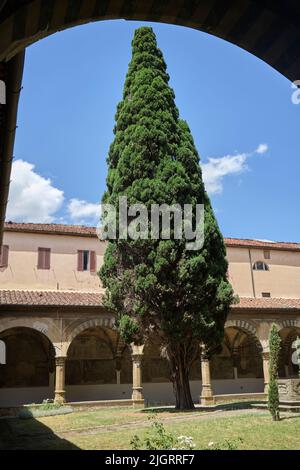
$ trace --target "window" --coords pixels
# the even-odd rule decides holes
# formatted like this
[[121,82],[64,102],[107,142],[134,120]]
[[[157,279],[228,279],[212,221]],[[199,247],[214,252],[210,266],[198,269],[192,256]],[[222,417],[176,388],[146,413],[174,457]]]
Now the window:
[[80,271],[85,271],[96,272],[96,252],[94,251],[82,250],[78,250],[78,255],[77,270]]
[[270,259],[271,257],[271,255],[270,250],[264,250],[264,259]]
[[261,261],[256,261],[258,262],[255,262],[253,266],[253,270],[265,271],[269,271],[269,266],[265,263]]
[[48,248],[38,248],[38,263],[37,268],[41,270],[49,270],[50,268],[50,256],[51,250]]
[[2,247],[0,247],[0,267],[4,268],[8,267],[8,260],[9,250],[9,246],[5,245],[2,245]]
[[270,298],[271,297],[271,293],[269,292],[262,292],[262,297],[266,298]]

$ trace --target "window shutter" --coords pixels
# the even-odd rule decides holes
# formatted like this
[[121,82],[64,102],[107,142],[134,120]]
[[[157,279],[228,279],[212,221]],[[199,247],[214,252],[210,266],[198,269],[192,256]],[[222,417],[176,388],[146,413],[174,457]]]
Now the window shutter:
[[37,268],[40,269],[50,269],[50,256],[51,250],[48,248],[38,248],[38,263]]
[[95,251],[91,251],[90,254],[90,272],[96,272],[96,253]]
[[45,249],[45,256],[44,260],[45,264],[44,265],[44,269],[48,269],[49,271],[50,267],[50,256],[51,250],[49,249]]
[[9,246],[5,245],[2,245],[1,249],[0,247],[0,267],[8,267],[8,260],[9,250]]
[[77,266],[77,270],[79,271],[83,271],[83,252],[82,250],[78,250],[78,255]]

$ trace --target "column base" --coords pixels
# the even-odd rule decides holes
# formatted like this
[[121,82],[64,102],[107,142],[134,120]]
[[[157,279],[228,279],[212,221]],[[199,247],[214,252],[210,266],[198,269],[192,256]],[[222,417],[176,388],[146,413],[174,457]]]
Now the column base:
[[133,401],[137,401],[144,400],[143,393],[143,388],[141,387],[134,387],[133,390],[132,395],[132,399]]
[[65,398],[66,392],[63,390],[59,391],[55,391],[55,397],[54,401],[55,403],[64,404],[66,402]]
[[145,400],[143,399],[132,399],[132,404],[133,408],[144,408],[145,406]]
[[214,396],[200,396],[200,402],[201,406],[210,406],[215,404],[215,400]]

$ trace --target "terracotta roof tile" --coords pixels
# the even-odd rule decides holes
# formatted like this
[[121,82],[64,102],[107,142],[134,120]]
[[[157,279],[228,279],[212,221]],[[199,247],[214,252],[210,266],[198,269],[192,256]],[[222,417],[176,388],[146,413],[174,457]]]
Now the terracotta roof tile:
[[[75,236],[92,237],[96,237],[96,228],[94,227],[73,225],[51,224],[20,223],[11,222],[5,222],[5,231],[10,232],[40,233]],[[249,239],[225,238],[226,247],[260,248],[265,249],[285,250],[296,251],[300,251],[300,243],[280,242],[275,242],[259,240]]]
[[[98,307],[102,306],[103,292],[53,291],[38,291],[4,290],[0,290],[0,306],[40,306],[61,307],[66,306],[73,307]],[[247,298],[241,297],[239,303],[232,306],[233,310],[239,309],[256,310],[300,310],[300,299],[268,298]]]
[[102,304],[103,293],[99,292],[95,292],[49,291],[36,291],[4,290],[0,290],[0,305],[31,306],[56,306],[93,307],[101,306]]
[[298,298],[250,298],[240,297],[239,303],[234,305],[231,307],[234,311],[236,309],[267,310],[300,310],[300,299]]
[[4,228],[5,231],[32,233],[44,233],[51,234],[68,235],[96,237],[96,227],[81,226],[75,225],[51,224],[22,223],[6,222]]

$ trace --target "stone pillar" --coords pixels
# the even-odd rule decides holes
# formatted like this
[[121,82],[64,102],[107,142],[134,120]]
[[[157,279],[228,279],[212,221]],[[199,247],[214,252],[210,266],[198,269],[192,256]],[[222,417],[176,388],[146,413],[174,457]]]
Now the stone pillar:
[[239,357],[239,353],[238,349],[234,348],[232,354],[233,367],[234,375],[234,379],[237,380],[238,378],[238,371]]
[[116,358],[116,377],[117,385],[120,385],[121,381],[121,358],[122,357],[118,356]]
[[262,353],[263,361],[263,365],[264,383],[264,393],[267,394],[268,392],[269,380],[269,365],[270,355],[269,351],[265,351]]
[[65,371],[66,357],[64,356],[60,356],[55,358],[56,369],[55,382],[55,402],[60,403],[65,403]]
[[132,394],[132,398],[133,404],[144,405],[143,389],[142,384],[142,368],[141,366],[143,354],[143,350],[144,346],[137,346],[133,345],[132,348],[133,380]]
[[201,362],[202,384],[202,392],[200,398],[200,402],[202,406],[205,406],[214,404],[215,402],[213,395],[211,383],[210,366],[209,360],[207,356],[204,348],[202,346],[201,357]]

